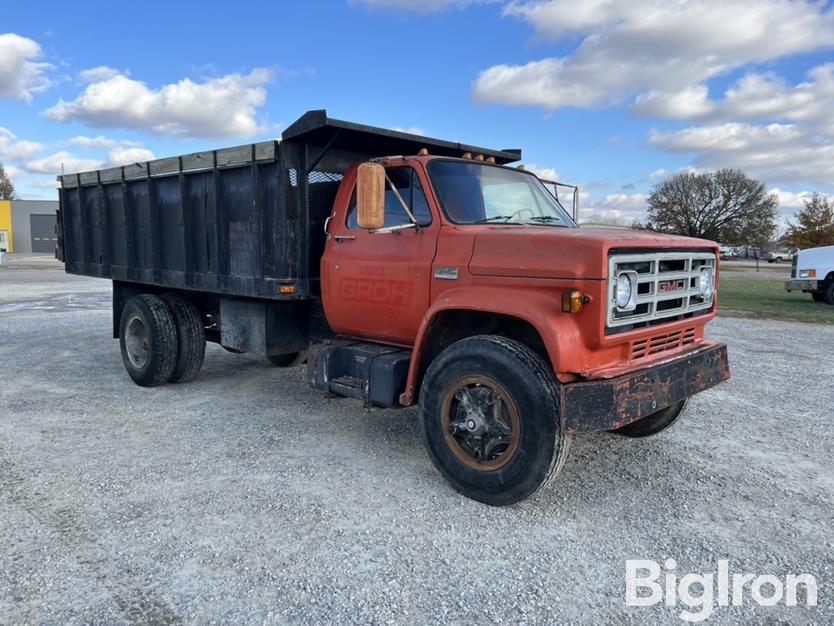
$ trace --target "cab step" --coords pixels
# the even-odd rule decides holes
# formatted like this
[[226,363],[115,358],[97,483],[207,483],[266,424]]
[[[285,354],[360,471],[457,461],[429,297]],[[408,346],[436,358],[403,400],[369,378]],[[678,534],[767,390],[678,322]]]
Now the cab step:
[[312,387],[337,395],[359,399],[367,406],[388,407],[399,407],[399,395],[404,391],[411,358],[411,351],[404,349],[367,342],[344,340],[338,340],[331,343],[321,344],[315,349],[308,362],[309,381]]

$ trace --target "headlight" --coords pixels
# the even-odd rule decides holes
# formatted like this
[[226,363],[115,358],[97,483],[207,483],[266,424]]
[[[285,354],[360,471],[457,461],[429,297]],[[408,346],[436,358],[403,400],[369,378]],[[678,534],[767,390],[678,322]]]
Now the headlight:
[[618,309],[625,310],[630,310],[636,307],[636,295],[634,292],[634,277],[632,272],[622,272],[617,277],[615,289],[615,300]]
[[714,288],[714,271],[712,267],[706,266],[700,268],[698,286],[700,295],[706,300],[712,296]]
[[799,278],[816,278],[816,273],[815,269],[803,269],[799,270]]

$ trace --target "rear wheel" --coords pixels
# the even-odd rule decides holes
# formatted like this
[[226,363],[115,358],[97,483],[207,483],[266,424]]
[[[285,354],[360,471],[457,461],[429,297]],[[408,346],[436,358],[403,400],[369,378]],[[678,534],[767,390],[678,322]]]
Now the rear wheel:
[[558,387],[549,366],[527,346],[516,341],[497,336],[484,335],[461,340],[451,345],[437,357],[426,372],[420,392],[421,423],[425,445],[435,465],[457,491],[466,496],[491,505],[508,505],[527,498],[557,475],[567,455],[570,439],[563,431],[558,413]]
[[204,361],[205,349],[205,334],[202,316],[198,308],[191,300],[174,293],[167,293],[162,296],[162,300],[167,304],[173,315],[177,329],[178,347],[176,364],[169,382],[176,383],[192,381],[199,372]]
[[177,361],[177,333],[174,318],[167,305],[157,296],[150,294],[141,294],[131,298],[125,305],[120,320],[120,347],[125,368],[134,382],[141,386],[151,387],[163,384],[171,378]]
[[274,366],[284,368],[293,367],[302,363],[307,359],[307,352],[296,352],[287,354],[267,356],[267,358]]
[[620,435],[632,438],[639,438],[653,436],[672,426],[679,418],[686,406],[688,401],[684,400],[678,403],[647,416],[620,428],[610,431]]

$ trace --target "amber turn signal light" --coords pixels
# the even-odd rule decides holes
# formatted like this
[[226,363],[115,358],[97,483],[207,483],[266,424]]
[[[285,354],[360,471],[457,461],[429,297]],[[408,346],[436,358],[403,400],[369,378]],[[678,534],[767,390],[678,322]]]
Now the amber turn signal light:
[[278,288],[280,289],[279,290],[280,294],[286,295],[290,295],[295,293],[295,286],[293,285],[283,285]]
[[578,313],[582,311],[585,304],[589,302],[590,298],[578,290],[575,290],[563,293],[562,302],[562,311],[568,313]]

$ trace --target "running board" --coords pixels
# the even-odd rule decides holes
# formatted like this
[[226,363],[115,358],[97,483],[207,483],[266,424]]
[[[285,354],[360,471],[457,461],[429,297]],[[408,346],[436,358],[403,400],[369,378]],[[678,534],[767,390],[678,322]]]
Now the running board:
[[332,343],[322,344],[317,348],[308,360],[308,375],[310,383],[314,388],[341,396],[354,398],[362,400],[366,406],[390,407],[399,407],[399,395],[404,392],[412,351],[368,342],[338,340]]

